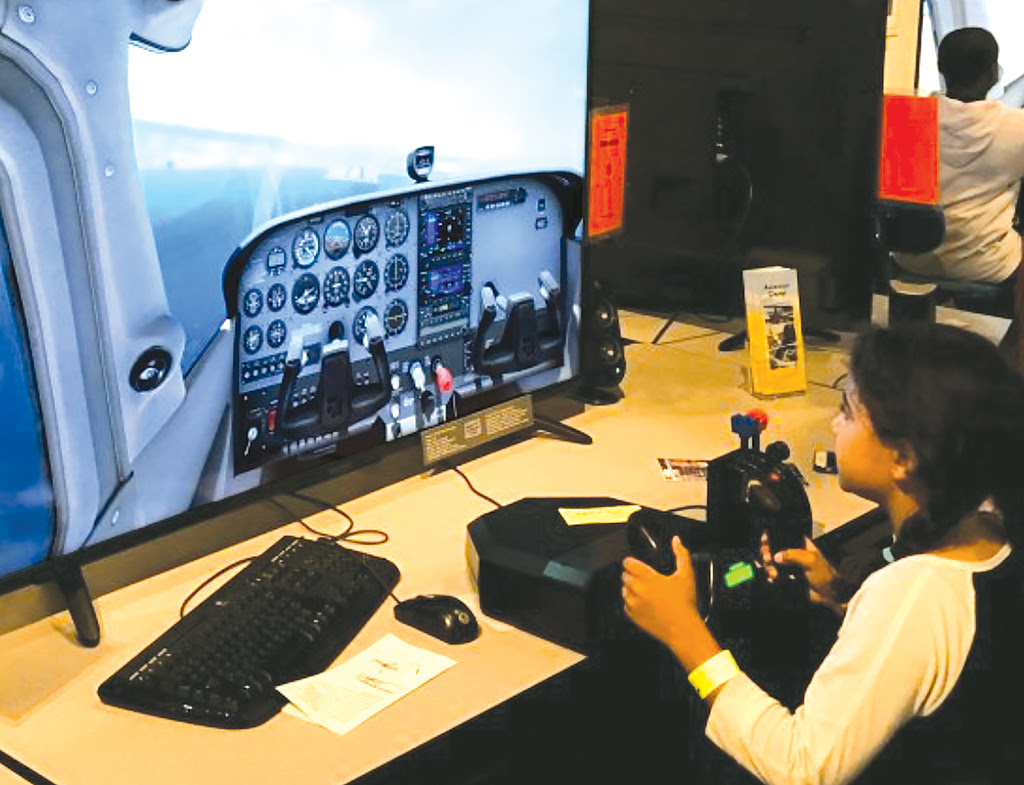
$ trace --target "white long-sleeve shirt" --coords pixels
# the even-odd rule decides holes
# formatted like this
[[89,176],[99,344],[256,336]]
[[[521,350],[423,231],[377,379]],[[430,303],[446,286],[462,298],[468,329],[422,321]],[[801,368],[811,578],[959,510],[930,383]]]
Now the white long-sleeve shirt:
[[993,558],[982,562],[964,562],[931,555],[908,556],[872,574],[852,598],[835,644],[811,680],[802,705],[792,714],[742,673],[729,681],[720,693],[710,713],[705,732],[715,744],[765,783],[841,785],[854,779],[889,742],[897,730],[916,717],[931,715],[947,698],[960,677],[976,634],[975,574],[990,571],[1007,559],[1011,548],[1005,545]]

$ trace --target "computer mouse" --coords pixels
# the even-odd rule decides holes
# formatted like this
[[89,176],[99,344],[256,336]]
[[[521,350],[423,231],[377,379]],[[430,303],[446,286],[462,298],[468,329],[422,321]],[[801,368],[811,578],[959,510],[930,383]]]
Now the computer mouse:
[[397,620],[450,644],[459,644],[469,642],[476,639],[480,632],[478,621],[469,607],[456,597],[445,595],[420,595],[400,602],[394,607],[394,615]]

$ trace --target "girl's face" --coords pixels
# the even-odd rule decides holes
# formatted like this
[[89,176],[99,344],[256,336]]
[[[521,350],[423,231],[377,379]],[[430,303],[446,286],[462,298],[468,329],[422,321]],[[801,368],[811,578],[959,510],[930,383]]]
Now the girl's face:
[[840,488],[877,503],[884,503],[895,488],[895,471],[897,464],[898,452],[880,441],[871,424],[868,412],[858,399],[854,385],[850,383],[844,391],[840,411],[833,419],[831,425],[835,440],[834,448],[836,455]]

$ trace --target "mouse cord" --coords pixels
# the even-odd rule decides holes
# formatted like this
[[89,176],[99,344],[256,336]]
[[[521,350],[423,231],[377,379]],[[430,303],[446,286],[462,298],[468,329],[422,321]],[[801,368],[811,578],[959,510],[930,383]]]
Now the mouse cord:
[[385,543],[389,540],[389,536],[385,531],[377,529],[355,529],[355,521],[349,514],[339,507],[325,500],[308,495],[300,492],[290,491],[287,495],[305,502],[316,505],[321,508],[332,509],[347,521],[347,526],[343,531],[337,534],[331,534],[317,530],[311,526],[301,517],[295,521],[295,514],[284,504],[272,497],[266,499],[284,512],[287,516],[318,537],[333,542],[346,542],[363,545],[377,545]]
[[360,553],[361,563],[364,568],[373,578],[376,582],[380,584],[396,604],[400,604],[401,600],[396,595],[392,589],[382,580],[375,570],[370,564],[366,554]]
[[[290,495],[306,502],[325,506],[336,511],[348,521],[349,525],[343,533],[333,537],[320,535],[334,542],[341,540],[357,544],[368,545],[376,545],[386,543],[390,538],[386,531],[375,529],[354,529],[355,523],[353,518],[341,508],[322,499],[298,492],[289,492]],[[357,552],[363,567],[397,604],[401,601],[383,580],[372,566],[366,554]],[[311,531],[315,531],[302,521],[299,522]]]
[[[254,560],[256,556],[249,556],[231,563],[220,569],[205,579],[186,596],[179,607],[179,619],[184,617],[191,602],[200,592],[218,578],[236,568],[245,565]],[[284,511],[290,520],[294,520],[294,514],[283,505],[273,498],[266,499],[271,502],[280,509]],[[320,534],[304,523],[300,521],[304,527],[313,532]],[[346,531],[351,531],[351,525]]]
[[[300,518],[296,521],[306,529],[320,538],[335,543],[342,541],[365,545],[383,544],[389,540],[389,536],[385,531],[374,529],[355,529],[355,522],[350,515],[340,508],[324,500],[296,492],[289,492],[289,495],[304,501],[334,510],[349,523],[343,532],[332,535],[316,530]],[[185,597],[179,608],[179,618],[183,618],[190,603],[202,590],[219,577],[236,568],[253,561],[256,557],[250,556],[227,565],[205,579]],[[365,554],[360,554],[362,565],[396,602],[400,601],[369,564]],[[295,522],[295,514],[277,499],[269,497],[265,500],[270,502],[285,514],[289,520]]]
[[187,607],[199,592],[219,577],[236,568],[249,563],[254,560],[255,556],[250,556],[234,562],[222,568],[206,578],[191,592],[186,597],[182,602],[179,608],[179,619],[185,616]]
[[502,504],[493,498],[483,493],[476,488],[468,476],[456,465],[449,465],[448,468],[450,469],[464,480],[471,491],[476,495],[492,504],[497,508],[503,508]]

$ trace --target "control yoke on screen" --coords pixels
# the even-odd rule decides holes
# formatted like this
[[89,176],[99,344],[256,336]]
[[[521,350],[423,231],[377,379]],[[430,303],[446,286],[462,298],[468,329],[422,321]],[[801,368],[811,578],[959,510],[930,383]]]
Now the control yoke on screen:
[[[565,338],[565,323],[561,316],[562,302],[561,289],[549,271],[543,269],[538,277],[540,293],[546,304],[547,328],[543,327],[532,297],[525,292],[507,299],[499,295],[495,285],[489,281],[481,289],[482,312],[473,347],[474,365],[479,372],[495,378],[507,373],[529,369],[550,361],[561,360]],[[500,308],[507,320],[499,338],[489,345],[486,341],[488,332],[497,319]]]
[[328,328],[328,341],[322,351],[320,385],[304,404],[295,405],[296,383],[302,368],[315,362],[315,346],[304,347],[301,336],[294,337],[288,352],[278,398],[281,403],[277,432],[282,439],[292,439],[320,433],[324,429],[339,430],[368,417],[387,404],[390,398],[388,357],[384,342],[384,331],[377,316],[371,315],[366,319],[363,343],[370,356],[377,381],[358,382],[353,373],[348,341],[341,339],[342,327],[337,321]]

